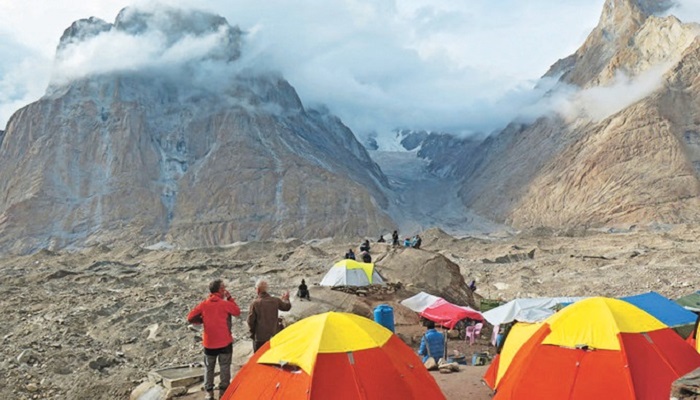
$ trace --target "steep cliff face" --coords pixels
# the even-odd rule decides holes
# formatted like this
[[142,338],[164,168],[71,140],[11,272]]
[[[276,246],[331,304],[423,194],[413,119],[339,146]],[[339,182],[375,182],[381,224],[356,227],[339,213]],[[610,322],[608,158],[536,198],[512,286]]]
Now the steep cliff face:
[[[466,176],[460,193],[466,204],[482,214],[518,227],[546,226],[565,227],[580,225],[593,226],[640,223],[674,223],[700,220],[700,186],[698,182],[698,125],[699,95],[697,80],[699,31],[696,25],[682,24],[674,17],[659,18],[651,15],[667,7],[665,2],[625,1],[610,1],[606,4],[599,24],[576,54],[554,65],[547,75],[561,75],[561,82],[599,91],[609,97],[622,96],[624,90],[632,90],[642,80],[657,79],[649,94],[600,121],[585,115],[542,118],[530,125],[511,125],[498,135],[490,138],[461,162],[460,169]],[[629,87],[612,91],[621,73],[631,81]]]
[[583,87],[589,85],[594,85],[598,82],[593,82],[606,68],[617,53],[628,46],[631,38],[638,32],[649,16],[665,11],[673,4],[669,0],[607,0],[605,4],[598,24],[588,37],[582,46],[572,55],[555,63],[545,75],[549,77],[557,77],[563,82]]
[[[184,246],[219,245],[236,241],[282,237],[313,237],[371,235],[394,226],[385,214],[387,179],[343,122],[324,111],[305,110],[293,87],[279,76],[235,69],[213,89],[192,78],[201,64],[219,63],[234,64],[240,55],[240,30],[229,26],[223,18],[204,14],[186,15],[171,10],[157,16],[163,27],[159,34],[176,44],[178,35],[195,36],[209,32],[223,32],[223,44],[203,58],[163,69],[151,66],[142,70],[95,73],[66,81],[54,81],[43,98],[12,115],[0,149],[0,249],[21,253],[44,247],[80,246],[124,240],[143,243],[165,240]],[[136,37],[154,26],[152,14],[124,10],[113,25],[95,19],[79,21],[65,32],[58,52],[84,39],[115,31]]]

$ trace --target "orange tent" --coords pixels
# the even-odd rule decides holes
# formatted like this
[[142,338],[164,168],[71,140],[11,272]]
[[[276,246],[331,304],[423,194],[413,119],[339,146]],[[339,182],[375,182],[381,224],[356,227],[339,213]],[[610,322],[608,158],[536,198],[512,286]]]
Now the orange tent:
[[330,312],[309,317],[286,328],[258,350],[239,372],[220,400],[257,399],[330,399],[340,400],[445,399],[435,380],[425,368],[415,352],[389,330],[371,320],[352,314]]
[[700,366],[700,355],[671,329],[649,314],[625,301],[598,297],[579,301],[553,315],[539,325],[524,326],[515,334],[515,346],[506,352],[506,347],[511,339],[510,333],[499,359],[485,375],[485,380],[496,392],[494,399],[663,399],[669,397],[672,381]]

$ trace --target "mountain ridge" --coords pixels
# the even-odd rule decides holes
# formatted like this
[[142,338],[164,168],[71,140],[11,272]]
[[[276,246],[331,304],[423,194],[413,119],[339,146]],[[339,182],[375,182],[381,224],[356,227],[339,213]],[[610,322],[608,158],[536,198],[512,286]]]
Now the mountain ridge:
[[[458,170],[466,175],[460,193],[467,206],[484,215],[520,228],[547,226],[560,228],[579,225],[593,227],[642,223],[676,223],[699,220],[697,209],[700,194],[697,173],[697,144],[683,137],[694,137],[699,128],[692,119],[699,95],[691,77],[686,74],[673,91],[669,87],[676,70],[697,69],[698,28],[696,24],[683,24],[674,17],[657,17],[637,10],[620,29],[623,45],[609,46],[610,40],[602,36],[603,27],[618,14],[611,12],[611,5],[630,5],[637,2],[619,2],[608,0],[597,27],[574,55],[555,64],[544,77],[550,77],[557,71],[560,84],[581,86],[583,95],[590,89],[610,91],[610,97],[621,91],[630,91],[627,86],[616,87],[619,72],[627,74],[635,85],[657,66],[665,66],[654,80],[650,91],[601,121],[588,115],[543,117],[530,124],[509,126],[501,133],[485,141],[477,150],[463,156]],[[670,103],[683,110],[672,113]],[[564,62],[570,64],[565,71],[561,69]],[[679,90],[684,96],[674,95]]]

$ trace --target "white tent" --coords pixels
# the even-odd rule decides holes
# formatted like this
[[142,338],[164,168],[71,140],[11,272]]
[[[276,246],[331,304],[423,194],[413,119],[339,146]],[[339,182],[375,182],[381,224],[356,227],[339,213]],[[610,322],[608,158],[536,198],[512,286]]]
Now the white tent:
[[505,304],[482,313],[484,318],[493,325],[498,325],[515,321],[534,323],[542,321],[555,312],[551,309],[558,304],[565,304],[575,302],[585,297],[556,297],[552,298],[515,299]]
[[337,263],[329,270],[320,283],[321,286],[367,286],[373,284],[384,284],[383,280],[376,271],[373,263],[363,263],[352,260],[346,259]]
[[421,291],[421,292],[409,298],[403,300],[399,303],[418,313],[422,312],[427,308],[442,298]]

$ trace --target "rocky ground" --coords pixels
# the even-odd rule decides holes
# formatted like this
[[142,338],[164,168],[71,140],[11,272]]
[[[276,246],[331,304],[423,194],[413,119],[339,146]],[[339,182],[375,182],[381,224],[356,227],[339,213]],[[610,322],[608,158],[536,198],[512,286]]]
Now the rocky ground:
[[[201,361],[200,332],[189,328],[185,317],[190,308],[206,296],[208,281],[222,277],[244,311],[241,319],[233,324],[234,336],[246,342],[244,319],[254,295],[253,286],[257,277],[267,277],[274,293],[295,289],[303,277],[311,284],[312,303],[294,300],[294,308],[286,317],[289,323],[320,311],[339,310],[370,316],[373,307],[383,301],[394,305],[398,333],[413,347],[421,335],[415,314],[396,303],[421,289],[477,307],[481,298],[509,300],[518,297],[549,296],[622,296],[653,290],[673,299],[700,289],[700,277],[695,269],[700,260],[698,226],[675,226],[597,231],[573,230],[559,233],[543,229],[512,235],[454,238],[434,229],[423,233],[423,250],[396,248],[374,243],[372,251],[379,271],[394,283],[401,282],[400,289],[363,297],[313,286],[348,247],[360,245],[328,241],[305,242],[294,240],[237,244],[222,248],[192,249],[147,249],[137,246],[113,247],[99,246],[81,251],[41,252],[28,256],[0,259],[0,305],[5,322],[0,327],[0,399],[125,399],[152,369]],[[437,377],[449,398],[453,398],[450,384],[483,392],[474,373],[460,372],[449,378]],[[474,296],[458,278],[477,281],[478,290]],[[236,362],[243,363],[250,351],[240,350]]]

